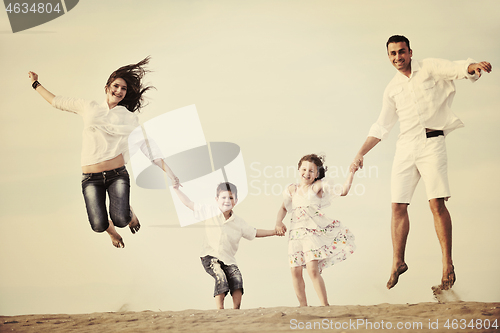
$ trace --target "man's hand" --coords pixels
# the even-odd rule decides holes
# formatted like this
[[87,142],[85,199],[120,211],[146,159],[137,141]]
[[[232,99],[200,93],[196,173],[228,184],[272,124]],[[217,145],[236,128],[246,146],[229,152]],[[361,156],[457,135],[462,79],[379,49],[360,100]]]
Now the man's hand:
[[352,163],[351,162],[350,168],[349,168],[351,172],[355,173],[358,169],[363,168],[363,156],[359,155],[357,155]]
[[469,65],[468,68],[468,73],[471,75],[475,74],[474,73],[478,75],[478,77],[481,77],[481,71],[483,70],[489,73],[491,72],[492,68],[491,64],[489,62],[483,61],[484,62],[474,63]]

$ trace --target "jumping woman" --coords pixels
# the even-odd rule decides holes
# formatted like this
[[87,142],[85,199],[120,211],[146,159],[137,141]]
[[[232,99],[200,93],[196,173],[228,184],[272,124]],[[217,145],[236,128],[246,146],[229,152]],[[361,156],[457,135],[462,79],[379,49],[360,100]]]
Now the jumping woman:
[[[118,248],[124,248],[124,243],[121,236],[117,232],[114,226],[122,228],[128,225],[133,235],[139,230],[140,224],[130,205],[130,180],[125,165],[129,157],[128,136],[139,124],[137,115],[144,105],[143,94],[153,87],[143,85],[142,80],[147,71],[144,66],[150,61],[148,57],[138,63],[121,67],[110,75],[104,88],[106,95],[106,100],[101,103],[81,99],[56,96],[38,82],[38,75],[32,71],[28,73],[33,87],[42,97],[54,107],[80,115],[83,119],[83,138],[81,159],[82,173],[82,189],[89,221],[93,230],[100,233],[105,231],[110,235],[113,245]],[[174,184],[178,184],[179,180],[165,163],[160,152],[151,149],[146,141],[140,147],[149,159],[165,171]],[[106,204],[106,192],[109,198],[109,219]]]

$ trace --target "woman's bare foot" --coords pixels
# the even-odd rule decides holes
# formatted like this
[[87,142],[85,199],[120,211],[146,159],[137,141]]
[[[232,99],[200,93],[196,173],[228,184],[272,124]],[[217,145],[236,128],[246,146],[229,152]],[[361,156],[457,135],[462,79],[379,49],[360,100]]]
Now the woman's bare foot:
[[456,280],[456,276],[454,271],[454,267],[455,266],[452,265],[448,266],[446,271],[443,272],[443,275],[440,287],[440,289],[445,290],[447,290],[451,288],[454,284]]
[[140,224],[138,219],[133,210],[131,206],[130,205],[130,209],[133,216],[132,215],[132,219],[128,226],[133,234],[134,234],[139,231],[140,227]]
[[112,241],[113,246],[117,247],[118,248],[124,248],[125,246],[121,236],[118,234],[116,230],[112,221],[110,219],[109,222],[109,226],[106,231],[109,235]]
[[398,282],[399,276],[408,270],[408,265],[407,267],[406,263],[402,263],[393,273],[392,271],[391,276],[388,282],[387,283],[387,289],[390,289],[394,287]]

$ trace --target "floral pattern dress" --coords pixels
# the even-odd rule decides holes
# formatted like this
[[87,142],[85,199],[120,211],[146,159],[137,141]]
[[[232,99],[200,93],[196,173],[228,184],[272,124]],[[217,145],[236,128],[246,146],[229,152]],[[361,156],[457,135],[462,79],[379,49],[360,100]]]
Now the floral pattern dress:
[[[289,240],[288,251],[290,266],[293,267],[303,266],[305,268],[306,263],[317,259],[320,273],[324,269],[344,260],[353,253],[355,249],[354,236],[340,221],[329,218],[325,216],[321,209],[330,205],[332,199],[338,196],[335,192],[333,187],[325,181],[322,181],[323,194],[321,198],[314,193],[311,186],[304,192],[298,189],[298,185],[292,186],[287,186],[283,194],[285,207],[291,215],[289,231]],[[290,193],[289,187],[296,188]]]

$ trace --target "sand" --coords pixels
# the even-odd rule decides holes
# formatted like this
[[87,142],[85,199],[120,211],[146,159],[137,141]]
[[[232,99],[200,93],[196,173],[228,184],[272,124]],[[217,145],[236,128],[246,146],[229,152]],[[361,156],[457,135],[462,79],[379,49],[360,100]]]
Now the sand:
[[[445,303],[433,302],[414,304],[384,304],[363,306],[357,305],[300,308],[296,307],[281,307],[234,310],[193,310],[154,312],[150,311],[136,312],[116,312],[69,315],[61,314],[39,315],[0,316],[0,332],[135,332],[268,332],[291,331],[373,332],[500,332],[500,328],[493,328],[493,324],[500,325],[500,303],[460,302]],[[485,329],[486,324],[491,329]]]

